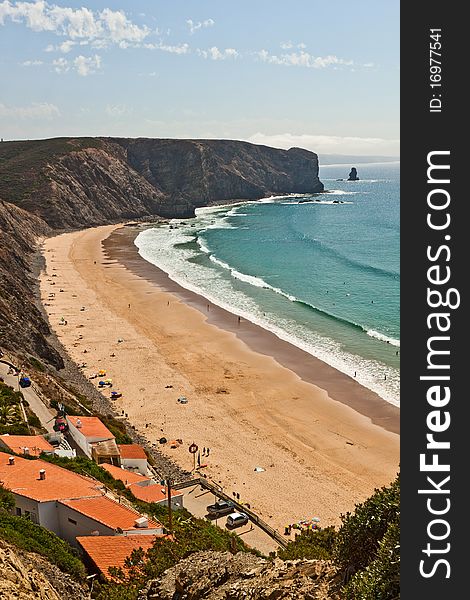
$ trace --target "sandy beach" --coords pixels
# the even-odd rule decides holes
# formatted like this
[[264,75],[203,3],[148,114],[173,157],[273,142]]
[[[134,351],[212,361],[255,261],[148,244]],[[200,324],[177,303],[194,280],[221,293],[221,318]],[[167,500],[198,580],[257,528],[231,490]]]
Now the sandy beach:
[[[252,324],[238,322],[236,316],[211,306],[202,298],[181,289],[157,269],[139,257],[131,242],[136,230],[113,225],[58,236],[44,241],[43,252],[46,264],[40,279],[41,294],[52,328],[74,361],[88,364],[83,370],[86,377],[104,368],[122,397],[112,402],[118,414],[127,413],[130,422],[153,443],[163,436],[169,440],[180,439],[184,442],[176,450],[164,445],[158,447],[188,471],[193,467],[188,447],[193,441],[201,448],[211,448],[208,458],[201,456],[204,472],[230,495],[234,492],[277,529],[303,518],[320,517],[322,526],[340,523],[340,514],[353,509],[355,503],[366,499],[375,488],[391,482],[399,468],[399,411],[350,378]],[[177,403],[178,396],[188,397],[188,404]],[[258,465],[265,471],[254,472]]]

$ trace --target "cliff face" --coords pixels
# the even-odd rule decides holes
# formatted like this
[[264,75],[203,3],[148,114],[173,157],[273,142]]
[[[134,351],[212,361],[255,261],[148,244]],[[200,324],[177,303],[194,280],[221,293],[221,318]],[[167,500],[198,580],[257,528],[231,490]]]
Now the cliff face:
[[181,218],[194,216],[195,208],[221,202],[244,199],[256,199],[274,194],[316,192],[324,190],[318,178],[318,158],[316,154],[295,147],[287,151],[237,141],[221,140],[130,139],[124,138],[55,138],[47,140],[8,142],[0,142],[0,197],[4,202],[0,201],[0,346],[29,353],[59,368],[63,366],[62,359],[48,343],[49,328],[35,304],[35,285],[31,275],[30,264],[37,237],[51,234],[55,230],[65,230],[156,216]]
[[0,345],[15,350],[26,351],[35,356],[39,356],[58,368],[63,366],[62,357],[47,343],[47,337],[50,333],[49,328],[35,304],[35,283],[31,274],[30,259],[35,247],[37,237],[46,235],[50,230],[43,220],[11,204],[0,201]]
[[206,551],[193,554],[165,572],[160,579],[150,581],[139,594],[139,600],[172,600],[176,598],[183,600],[303,600],[339,600],[341,579],[333,565],[327,561],[315,560],[301,560],[283,561],[279,559],[269,561],[247,553],[240,552],[234,555],[227,553]]
[[89,595],[86,589],[82,587],[69,576],[63,573],[55,566],[36,554],[22,551],[0,539],[0,597],[4,600],[60,600],[66,598],[70,600],[85,600]]
[[91,226],[116,221],[157,215],[165,217],[192,217],[195,208],[217,202],[244,199],[255,199],[272,194],[316,192],[324,190],[318,178],[318,159],[316,154],[295,147],[287,151],[237,141],[105,138],[59,138],[51,140],[0,143],[0,196],[41,217],[53,228],[62,228]]
[[287,151],[237,141],[221,140],[187,140],[118,139],[113,140],[125,149],[128,163],[156,188],[162,192],[167,200],[160,208],[162,216],[173,216],[176,210],[179,216],[192,216],[195,207],[206,206],[214,202],[238,199],[258,199],[271,194],[318,192],[324,189],[318,178],[318,157],[313,153],[295,147]]

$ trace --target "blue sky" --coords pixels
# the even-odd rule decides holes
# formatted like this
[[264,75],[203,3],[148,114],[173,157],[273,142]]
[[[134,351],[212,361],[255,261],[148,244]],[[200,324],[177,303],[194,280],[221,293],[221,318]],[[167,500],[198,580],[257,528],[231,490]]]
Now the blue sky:
[[343,1],[292,0],[285,2],[274,0],[103,0],[59,0],[55,2],[0,0],[0,136],[6,139],[27,139],[68,135],[224,138],[241,139],[281,147],[300,146],[323,153],[399,155],[399,0],[361,0],[355,3]]

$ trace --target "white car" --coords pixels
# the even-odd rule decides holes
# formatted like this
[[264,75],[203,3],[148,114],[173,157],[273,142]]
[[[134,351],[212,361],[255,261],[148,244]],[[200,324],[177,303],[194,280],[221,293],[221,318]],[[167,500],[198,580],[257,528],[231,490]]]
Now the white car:
[[249,516],[244,513],[234,512],[227,516],[226,525],[227,528],[234,528],[245,525],[249,522]]

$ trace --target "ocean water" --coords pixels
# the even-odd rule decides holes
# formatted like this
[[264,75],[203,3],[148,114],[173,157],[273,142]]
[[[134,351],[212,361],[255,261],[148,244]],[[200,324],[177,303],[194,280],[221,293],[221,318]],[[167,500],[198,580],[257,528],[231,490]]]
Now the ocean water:
[[399,163],[356,164],[360,180],[356,182],[338,181],[347,178],[351,165],[333,165],[320,167],[320,178],[328,192],[316,195],[274,197],[236,205],[198,209],[196,219],[152,227],[140,233],[135,242],[142,257],[160,268],[182,286],[202,294],[212,302],[260,325],[353,377],[392,404],[399,405],[399,285]]

